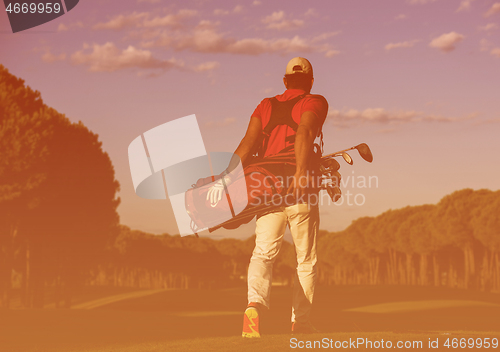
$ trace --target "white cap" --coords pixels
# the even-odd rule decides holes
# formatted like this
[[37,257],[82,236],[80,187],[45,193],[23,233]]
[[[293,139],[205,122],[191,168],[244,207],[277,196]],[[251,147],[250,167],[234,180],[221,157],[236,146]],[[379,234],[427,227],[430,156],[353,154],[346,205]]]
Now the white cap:
[[286,75],[297,73],[301,73],[313,75],[313,71],[311,63],[306,59],[301,57],[295,57],[288,62],[286,69]]

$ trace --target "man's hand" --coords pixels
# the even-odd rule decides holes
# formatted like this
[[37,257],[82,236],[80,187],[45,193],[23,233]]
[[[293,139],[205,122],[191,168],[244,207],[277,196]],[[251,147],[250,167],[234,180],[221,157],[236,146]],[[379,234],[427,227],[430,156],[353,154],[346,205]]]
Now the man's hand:
[[261,119],[256,117],[251,117],[250,122],[245,135],[238,147],[234,152],[235,156],[233,156],[227,169],[228,172],[232,172],[237,166],[241,161],[242,167],[246,166],[246,162],[252,155],[259,142],[262,135],[262,126]]
[[308,189],[315,187],[314,177],[307,171],[302,173],[295,173],[287,191],[287,193],[293,195],[297,201],[305,201],[301,198],[306,195]]
[[[227,188],[231,182],[231,178],[227,173],[211,186],[208,190],[206,200],[209,200],[210,202],[211,207],[215,207],[222,198],[224,194],[225,187],[226,186]],[[224,178],[225,186],[223,185],[223,180]]]

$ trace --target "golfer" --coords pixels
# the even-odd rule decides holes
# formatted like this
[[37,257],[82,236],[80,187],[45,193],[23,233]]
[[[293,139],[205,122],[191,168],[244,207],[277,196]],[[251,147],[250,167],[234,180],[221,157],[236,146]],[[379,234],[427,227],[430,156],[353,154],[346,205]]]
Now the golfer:
[[296,168],[288,188],[288,193],[294,196],[295,201],[290,204],[284,204],[276,211],[257,216],[256,227],[256,242],[248,270],[248,306],[245,311],[242,337],[260,337],[259,318],[263,310],[270,308],[270,299],[273,264],[280,250],[287,224],[289,226],[294,243],[297,256],[297,266],[294,280],[291,328],[293,333],[308,333],[316,331],[311,324],[310,315],[316,280],[316,237],[319,226],[319,214],[317,201],[313,204],[308,203],[306,195],[311,192],[311,169],[315,166],[310,164],[313,155],[313,145],[317,136],[322,136],[321,129],[328,111],[328,103],[322,95],[309,94],[314,82],[312,65],[306,58],[296,57],[288,62],[283,80],[286,89],[283,94],[262,100],[253,113],[245,135],[235,152],[244,164],[257,148],[261,156],[265,157],[276,154],[285,149],[295,149]]

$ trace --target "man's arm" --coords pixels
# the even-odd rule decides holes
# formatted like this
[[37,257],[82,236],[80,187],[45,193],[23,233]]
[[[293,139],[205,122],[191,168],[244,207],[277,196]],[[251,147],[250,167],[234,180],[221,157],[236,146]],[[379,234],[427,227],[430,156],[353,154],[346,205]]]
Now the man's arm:
[[311,111],[307,111],[301,114],[301,120],[296,133],[295,142],[296,170],[293,181],[289,187],[288,192],[294,194],[297,199],[300,199],[305,193],[306,189],[309,185],[311,175],[308,175],[308,171],[310,170],[309,163],[312,151],[313,151],[313,144],[317,134],[319,126],[318,116]]
[[226,174],[233,171],[238,165],[241,159],[242,167],[252,154],[255,145],[259,139],[262,133],[262,127],[261,120],[256,117],[251,117],[251,119],[245,135],[233,155],[227,168],[224,172],[222,178],[218,181],[208,190],[206,200],[209,201],[212,207],[216,206],[223,196],[224,190],[231,181],[231,176]]
[[260,119],[256,117],[251,117],[250,122],[244,137],[235,151],[227,169],[228,172],[231,172],[237,166],[240,159],[243,166],[245,163],[251,155],[257,142],[260,138],[262,134],[262,123]]

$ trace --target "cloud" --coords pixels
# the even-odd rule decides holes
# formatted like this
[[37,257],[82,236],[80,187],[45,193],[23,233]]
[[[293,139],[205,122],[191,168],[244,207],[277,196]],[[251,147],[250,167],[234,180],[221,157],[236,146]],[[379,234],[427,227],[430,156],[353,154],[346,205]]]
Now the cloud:
[[156,17],[149,19],[144,20],[143,27],[173,27],[180,26],[183,21],[189,18],[193,17],[197,15],[197,11],[193,10],[183,9],[184,10],[179,10],[177,14],[171,14],[161,17]]
[[319,15],[317,11],[313,8],[309,8],[304,14],[305,17],[317,17]]
[[500,2],[496,2],[498,3],[494,3],[490,9],[484,14],[484,17],[488,17],[493,15],[497,13],[500,13]]
[[291,38],[281,38],[268,40],[259,38],[251,38],[238,40],[227,47],[228,52],[240,54],[257,55],[267,53],[279,53],[302,52],[312,52],[313,48],[303,39],[298,36]]
[[446,53],[453,51],[456,47],[456,43],[457,44],[462,41],[465,37],[462,35],[458,33],[454,32],[450,32],[433,39],[429,44],[430,47],[436,48],[441,50]]
[[462,0],[459,6],[459,8],[455,11],[457,12],[466,11],[470,10],[471,4],[474,0]]
[[[140,36],[142,48],[150,48],[159,47],[179,51],[187,51],[203,53],[225,53],[245,55],[277,54],[284,55],[291,53],[300,53],[304,54],[313,52],[322,53],[327,57],[332,57],[340,53],[325,41],[341,32],[332,32],[324,33],[312,38],[306,38],[296,35],[290,38],[285,37],[271,38],[238,38],[232,37],[226,32],[221,32],[219,28],[220,23],[202,19],[196,26],[183,26],[176,28],[169,27],[159,28],[152,28],[144,26],[134,33],[135,37]],[[273,17],[280,19],[282,15],[278,13]]]
[[491,50],[490,54],[498,58],[500,58],[500,46],[499,48],[495,48]]
[[238,5],[234,7],[232,11],[228,10],[220,9],[215,9],[213,12],[214,15],[218,16],[222,16],[229,15],[231,12],[237,14],[242,13],[244,10],[243,6],[239,5]]
[[233,13],[238,13],[236,14],[243,13],[244,7],[242,5],[238,5],[233,9]]
[[487,40],[483,38],[484,39],[481,39],[479,43],[480,45],[480,51],[491,51],[489,50],[493,47],[493,43],[492,43]]
[[338,35],[341,32],[339,31],[335,32],[329,32],[323,33],[314,37],[309,41],[314,47],[314,51],[320,52],[324,53],[324,57],[331,58],[340,54],[341,52],[337,50],[334,49],[331,45],[327,43],[323,43],[323,42],[331,37]]
[[485,119],[479,120],[474,123],[475,126],[480,126],[487,125],[496,124],[500,123],[500,118],[492,118],[488,119]]
[[46,62],[47,63],[51,63],[59,61],[64,61],[66,58],[66,54],[64,53],[59,54],[61,55],[55,55],[51,53],[49,49],[46,49],[44,54],[42,56],[42,61]]
[[177,31],[165,31],[154,34],[155,39],[143,42],[143,46],[147,48],[158,47],[171,48],[178,51],[182,51],[186,50],[195,52],[210,53],[226,53],[248,55],[258,55],[266,53],[272,53],[285,54],[293,52],[298,52],[307,53],[316,51],[319,52],[327,51],[324,46],[309,43],[309,41],[300,37],[267,39],[259,38],[248,38],[238,39],[227,37],[216,29],[217,24],[206,22],[200,24],[189,32]]
[[189,32],[179,32],[163,31],[152,41],[147,42],[143,44],[146,47],[160,47],[171,48],[178,51],[189,50],[189,51],[209,53],[229,52],[229,45],[235,41],[233,40],[227,39],[214,28],[214,25],[204,22]]
[[483,26],[479,26],[478,29],[480,31],[489,31],[494,30],[498,28],[498,25],[495,23],[489,23]]
[[120,30],[124,28],[139,27],[144,19],[148,17],[149,13],[139,13],[135,12],[128,15],[118,15],[114,17],[107,22],[103,23],[99,23],[93,26],[92,29],[97,30]]
[[209,128],[216,127],[223,127],[228,126],[236,122],[237,121],[236,118],[225,118],[224,120],[212,121],[205,123],[205,126]]
[[480,47],[480,51],[485,52],[489,52],[491,55],[496,56],[498,57],[498,53],[499,49],[498,48],[494,48],[494,44],[486,39],[482,38],[479,43]]
[[221,65],[217,62],[214,61],[210,62],[206,62],[198,65],[194,67],[194,71],[199,72],[211,71],[219,67]]
[[304,21],[296,19],[287,19],[284,11],[277,11],[268,16],[265,17],[260,21],[267,26],[265,27],[269,29],[284,30],[291,30],[299,28],[304,25]]
[[389,112],[382,108],[369,108],[362,111],[354,109],[344,110],[345,111],[333,110],[329,111],[328,116],[332,118],[333,124],[339,127],[350,127],[350,126],[368,123],[380,123],[384,124],[397,122],[398,123],[410,122],[418,117],[419,113],[415,111],[409,111]]
[[136,2],[141,3],[149,3],[153,4],[160,3],[161,0],[139,0]]
[[65,25],[64,23],[60,23],[57,30],[59,32],[72,30],[76,28],[83,28],[84,26],[82,22],[80,21],[79,21]]
[[341,128],[353,127],[364,124],[383,124],[388,125],[423,122],[452,122],[473,119],[479,115],[475,113],[461,118],[452,118],[429,114],[412,110],[408,111],[388,111],[382,108],[369,108],[362,111],[354,109],[346,109],[342,111],[336,110],[330,110],[328,114],[334,126]]
[[437,1],[438,0],[407,0],[408,3],[414,5],[420,5],[430,3]]
[[340,54],[342,52],[335,50],[331,49],[333,50],[327,50],[324,55],[326,56],[324,57],[331,58]]
[[161,60],[153,57],[152,53],[147,50],[136,49],[135,47],[131,46],[123,50],[118,49],[113,43],[108,42],[102,45],[94,44],[91,48],[91,52],[85,52],[88,46],[84,46],[84,50],[78,51],[71,55],[71,60],[74,65],[82,65],[89,66],[89,71],[98,72],[111,72],[119,70],[131,68],[152,69],[157,69],[166,70],[174,68],[183,68],[184,64],[174,59],[168,60]]
[[312,38],[311,42],[314,43],[320,42],[328,39],[341,33],[340,31],[335,31],[337,32],[326,32],[318,35]]
[[397,20],[402,20],[407,18],[407,15],[403,14],[400,14],[394,18]]
[[189,18],[196,16],[197,12],[196,10],[182,9],[175,14],[169,14],[162,17],[158,16],[151,18],[151,14],[147,12],[138,13],[134,12],[128,15],[118,15],[112,18],[108,22],[95,24],[92,28],[95,30],[120,30],[126,28],[140,28],[147,27],[145,28],[158,27],[177,27],[181,26],[182,22]]
[[252,5],[257,6],[262,4],[262,2],[258,0],[254,0],[252,3]]
[[396,43],[390,43],[385,46],[385,49],[389,51],[390,50],[397,48],[410,48],[414,46],[420,40],[411,40],[413,41],[408,41]]

